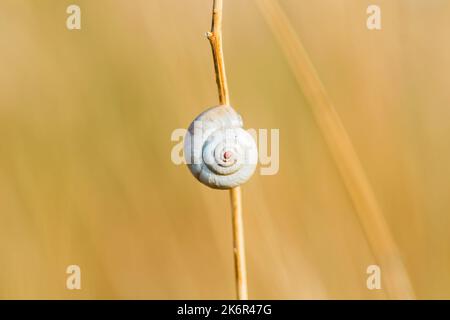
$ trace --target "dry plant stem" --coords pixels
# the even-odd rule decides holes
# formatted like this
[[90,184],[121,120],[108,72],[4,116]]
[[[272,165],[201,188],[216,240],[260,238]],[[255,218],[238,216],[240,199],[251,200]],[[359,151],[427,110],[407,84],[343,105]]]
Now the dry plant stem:
[[[243,222],[242,201],[241,190],[239,186],[230,190],[230,194],[232,211],[233,239],[234,258],[237,296],[238,300],[248,300],[247,277],[245,255],[244,235]],[[214,63],[217,84],[218,88],[220,104],[229,105],[229,95],[223,55],[222,42],[222,26],[223,0],[214,0],[213,5],[212,23],[211,30],[207,35],[211,45]]]
[[245,254],[244,235],[242,207],[242,199],[241,190],[239,186],[230,190],[230,194],[232,210],[233,240],[234,258],[235,268],[236,284],[237,296],[238,300],[247,300],[248,298],[247,278]]
[[413,299],[414,295],[409,277],[401,259],[399,251],[390,231],[387,223],[363,168],[349,137],[308,55],[285,13],[277,1],[271,0],[258,0],[256,2],[269,26],[276,37],[285,55],[299,86],[302,90],[312,110],[314,117],[331,153],[350,196],[367,239],[375,258],[380,266],[382,273],[383,286],[391,299]]
[[220,103],[225,105],[229,105],[229,96],[227,80],[224,61],[223,55],[222,42],[222,32],[223,0],[214,0],[213,5],[212,22],[211,31],[206,34],[209,40],[211,45],[214,63],[217,84],[219,93],[219,97]]

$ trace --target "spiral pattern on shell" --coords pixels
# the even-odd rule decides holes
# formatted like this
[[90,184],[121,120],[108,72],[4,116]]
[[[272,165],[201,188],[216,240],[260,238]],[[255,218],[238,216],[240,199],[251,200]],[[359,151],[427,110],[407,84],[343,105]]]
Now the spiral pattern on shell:
[[186,161],[191,172],[200,182],[212,188],[219,189],[229,189],[240,185],[246,182],[253,174],[255,170],[258,156],[256,144],[252,136],[242,128],[243,126],[242,119],[231,106],[221,105],[209,109],[198,116],[191,124],[186,135],[184,150]]

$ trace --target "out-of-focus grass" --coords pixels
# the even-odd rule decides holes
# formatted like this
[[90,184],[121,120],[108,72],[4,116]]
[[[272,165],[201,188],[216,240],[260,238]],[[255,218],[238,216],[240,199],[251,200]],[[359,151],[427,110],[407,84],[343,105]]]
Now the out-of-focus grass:
[[[186,168],[170,163],[170,134],[174,128],[186,127],[199,112],[217,102],[210,48],[203,34],[210,27],[210,1],[141,0],[137,1],[77,1],[82,10],[82,31],[69,31],[65,28],[66,8],[71,2],[59,1],[3,0],[0,5],[0,298],[233,298],[234,289],[228,193],[206,189],[192,178]],[[450,260],[449,217],[450,162],[449,90],[450,47],[448,43],[450,6],[447,1],[381,1],[383,31],[369,32],[365,27],[367,1],[305,1],[281,0],[340,115],[366,171],[406,264],[418,298],[450,298]],[[384,292],[366,290],[366,266],[375,263],[351,202],[336,167],[282,53],[252,1],[227,0],[225,4],[224,42],[232,104],[240,111],[248,128],[280,128],[280,173],[274,176],[256,176],[243,188],[249,274],[250,298],[384,298]],[[65,287],[67,265],[79,264],[82,271],[82,291],[68,291]]]

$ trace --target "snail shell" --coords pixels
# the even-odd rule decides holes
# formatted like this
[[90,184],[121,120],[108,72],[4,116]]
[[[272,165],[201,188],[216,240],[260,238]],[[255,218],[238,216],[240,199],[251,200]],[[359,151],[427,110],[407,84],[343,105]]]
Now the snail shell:
[[219,189],[230,189],[245,183],[253,174],[255,170],[258,156],[256,144],[253,138],[248,132],[243,129],[243,124],[242,119],[231,106],[225,105],[220,105],[209,109],[200,114],[191,124],[186,135],[184,150],[186,161],[191,172],[200,182],[212,188]]

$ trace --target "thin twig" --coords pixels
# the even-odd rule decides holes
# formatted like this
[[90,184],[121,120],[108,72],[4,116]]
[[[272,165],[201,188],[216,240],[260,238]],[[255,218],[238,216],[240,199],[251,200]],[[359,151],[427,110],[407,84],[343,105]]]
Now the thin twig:
[[220,104],[229,105],[229,96],[227,80],[224,61],[223,55],[222,42],[222,27],[223,5],[223,0],[214,0],[213,5],[212,22],[211,31],[206,34],[209,40],[211,45],[214,63],[216,78],[219,94],[219,98]]
[[[244,234],[243,223],[242,200],[241,191],[240,187],[236,187],[230,190],[230,195],[232,212],[233,240],[235,271],[237,298],[240,300],[248,300],[247,278],[245,255]],[[213,7],[211,32],[206,33],[211,45],[213,57],[220,104],[225,105],[229,105],[229,94],[222,47],[222,28],[223,0],[213,0]]]
[[390,232],[386,221],[360,161],[348,135],[308,55],[285,13],[277,1],[271,0],[258,0],[256,2],[284,52],[299,86],[302,90],[313,112],[314,117],[330,150],[342,178],[350,196],[366,235],[369,244],[377,261],[381,268],[382,272],[383,285],[392,299],[414,299],[414,294],[407,271],[404,266],[397,246]]
[[245,253],[244,236],[243,221],[242,204],[242,199],[241,190],[239,186],[230,190],[230,194],[232,209],[233,238],[234,256],[235,268],[236,284],[237,296],[238,300],[247,300],[248,298],[247,278],[246,265]]

